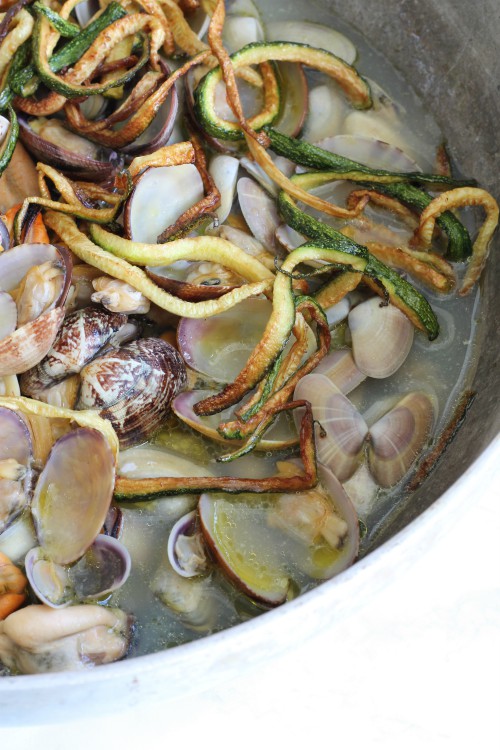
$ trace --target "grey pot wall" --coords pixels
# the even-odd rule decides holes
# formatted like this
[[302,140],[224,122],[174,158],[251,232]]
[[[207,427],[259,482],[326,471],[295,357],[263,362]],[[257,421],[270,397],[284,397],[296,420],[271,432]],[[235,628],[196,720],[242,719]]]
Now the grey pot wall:
[[[499,200],[500,194],[500,58],[498,44],[500,36],[500,5],[497,0],[483,0],[479,3],[471,3],[467,0],[441,0],[426,2],[419,0],[354,0],[332,0],[324,4],[335,11],[341,19],[353,25],[371,41],[404,76],[436,118],[445,136],[451,155],[459,164],[464,174],[473,176]],[[500,303],[497,290],[500,286],[500,239],[497,232],[492,246],[487,271],[483,277],[479,358],[473,389],[476,395],[463,426],[440,462],[438,472],[429,479],[423,492],[382,532],[378,541],[383,541],[408,523],[441,495],[475,460],[500,430]]]

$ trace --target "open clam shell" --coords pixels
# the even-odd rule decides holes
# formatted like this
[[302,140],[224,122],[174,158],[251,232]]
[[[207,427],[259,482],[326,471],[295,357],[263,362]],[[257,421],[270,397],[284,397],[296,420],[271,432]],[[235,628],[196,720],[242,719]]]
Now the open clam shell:
[[22,512],[29,500],[31,480],[31,465],[33,452],[30,432],[24,420],[19,414],[8,408],[0,407],[0,536]]
[[[253,599],[267,606],[276,606],[286,601],[290,586],[289,576],[281,565],[279,552],[273,548],[270,538],[265,539],[262,532],[266,529],[262,519],[260,523],[257,514],[252,511],[252,507],[243,496],[236,501],[230,500],[221,495],[203,494],[200,499],[198,509],[203,535],[210,550],[226,576],[241,590]],[[256,504],[260,508],[263,502],[259,500]],[[262,517],[266,510],[261,509]]]
[[173,166],[149,168],[139,175],[134,188],[125,205],[124,212],[124,226],[127,237],[135,242],[156,243],[159,235],[168,227],[174,224],[183,213],[202,199],[204,195],[204,186],[198,170],[192,163]]
[[208,562],[203,539],[200,529],[198,516],[196,511],[191,511],[179,519],[174,525],[169,535],[167,547],[168,558],[174,570],[181,576],[185,578],[190,578],[205,573],[208,567]]
[[388,377],[397,371],[405,361],[411,349],[413,343],[414,331],[413,325],[403,313],[393,305],[384,303],[378,298],[372,298],[354,307],[349,314],[348,323],[352,339],[353,354],[356,365],[361,372],[370,377],[382,379]]
[[255,181],[244,176],[237,182],[237,189],[240,208],[245,219],[254,237],[268,250],[275,254],[277,250],[276,231],[282,222],[275,202],[264,189],[259,186]]
[[210,299],[216,299],[236,288],[235,284],[227,284],[224,279],[219,278],[216,271],[201,283],[191,283],[188,279],[196,265],[202,265],[184,261],[179,261],[168,266],[149,266],[145,268],[146,272],[155,283],[162,288],[184,300],[195,302]]
[[368,460],[371,471],[379,485],[383,487],[390,487],[398,483],[406,474],[414,462],[421,454],[430,437],[436,414],[434,400],[427,394],[423,392],[413,392],[408,394],[370,428],[368,443]]
[[[311,402],[314,418],[318,423],[315,427],[317,454],[319,462],[329,468],[341,482],[350,478],[362,460],[364,444],[368,429],[364,420],[355,407],[325,375],[313,373],[302,378],[295,389],[294,398]],[[300,421],[300,414],[294,414],[295,419]]]
[[[111,151],[104,159],[97,158],[97,152],[93,157],[86,153],[85,154],[70,150],[40,135],[31,128],[29,120],[19,117],[20,140],[35,159],[51,165],[62,171],[69,176],[83,180],[94,180],[100,182],[110,178],[119,164],[119,158],[117,154]],[[71,133],[67,131],[67,138],[64,137],[64,130],[61,125],[61,144],[74,137]],[[100,151],[89,142],[89,146],[95,152]]]
[[110,536],[98,535],[92,545],[76,563],[70,566],[59,565],[51,561],[40,547],[30,550],[26,556],[25,563],[26,574],[36,597],[45,604],[54,608],[62,608],[74,603],[92,599],[99,599],[120,588],[127,581],[131,568],[131,558],[126,548],[118,541]]
[[69,564],[80,558],[91,545],[101,530],[111,502],[114,484],[114,456],[107,441],[101,433],[92,428],[78,428],[66,434],[55,443],[35,487],[32,503],[32,513],[40,546],[53,562],[62,565]]
[[[23,373],[38,363],[49,351],[64,318],[63,305],[70,287],[72,263],[67,249],[40,243],[19,245],[0,253],[0,276],[2,307],[5,317],[7,334],[0,339],[0,377]],[[14,311],[5,293],[17,294],[16,306],[17,310],[16,323],[18,327],[14,331],[12,327]],[[29,274],[33,274],[29,289],[25,285],[25,292],[20,291],[22,283],[27,279]]]
[[[218,432],[217,428],[222,421],[229,421],[234,418],[234,407],[214,415],[202,418],[194,413],[194,405],[203,399],[213,394],[213,391],[199,390],[181,392],[172,402],[172,409],[177,416],[191,428],[215,441],[228,445],[240,445],[241,441],[224,439]],[[265,436],[257,445],[257,449],[262,451],[279,450],[290,447],[298,442],[298,434],[291,420],[283,413],[268,431]]]

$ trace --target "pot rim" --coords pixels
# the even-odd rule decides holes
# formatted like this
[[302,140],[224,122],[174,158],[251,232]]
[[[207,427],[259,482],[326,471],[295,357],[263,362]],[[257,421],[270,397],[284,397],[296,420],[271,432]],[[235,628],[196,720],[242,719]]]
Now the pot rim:
[[[206,637],[152,654],[145,655],[83,671],[0,677],[0,698],[8,693],[11,700],[17,695],[33,691],[33,695],[39,697],[42,691],[51,693],[60,689],[87,688],[113,682],[122,686],[124,694],[130,685],[128,677],[140,693],[150,673],[156,684],[176,676],[186,664],[197,664],[197,680],[192,682],[191,691],[196,693],[220,680],[227,680],[228,670],[220,670],[222,675],[214,674],[212,667],[223,665],[236,674],[250,662],[253,667],[269,655],[268,649],[277,654],[290,648],[290,633],[294,633],[294,639],[313,637],[318,630],[318,617],[311,617],[311,612],[317,614],[326,626],[355,613],[364,599],[355,595],[369,590],[371,595],[386,586],[389,578],[398,578],[417,561],[418,553],[447,534],[451,519],[457,518],[471,503],[479,502],[486,492],[500,480],[500,432],[485,450],[454,484],[429,507],[403,529],[348,569],[294,600],[251,620]],[[113,710],[113,699],[117,710],[124,707],[116,694],[102,710],[109,712]],[[286,619],[286,638],[280,638],[281,624]],[[165,700],[169,695],[160,691],[156,698]],[[417,554],[407,554],[410,549]],[[450,516],[451,506],[455,512]]]

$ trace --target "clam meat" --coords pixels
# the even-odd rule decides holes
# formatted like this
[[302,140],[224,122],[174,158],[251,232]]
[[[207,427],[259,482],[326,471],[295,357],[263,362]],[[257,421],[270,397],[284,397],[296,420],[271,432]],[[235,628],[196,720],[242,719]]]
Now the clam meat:
[[78,670],[119,660],[125,655],[130,645],[132,634],[132,618],[120,609],[87,604],[57,610],[44,605],[31,605],[13,613],[0,623],[0,661],[13,671],[23,674],[33,674],[47,672]]

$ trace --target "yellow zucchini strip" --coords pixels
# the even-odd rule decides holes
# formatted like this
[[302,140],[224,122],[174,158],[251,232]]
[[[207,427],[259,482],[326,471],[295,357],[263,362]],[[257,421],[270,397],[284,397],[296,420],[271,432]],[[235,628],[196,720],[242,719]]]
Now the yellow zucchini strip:
[[33,18],[27,10],[23,9],[11,20],[11,29],[3,40],[0,46],[0,80],[9,67],[16,50],[31,36],[34,24]]
[[186,302],[170,294],[159,287],[141,269],[95,245],[87,236],[80,231],[72,218],[58,212],[50,211],[45,216],[46,224],[55,231],[72,252],[85,262],[99,269],[108,275],[125,282],[139,291],[153,303],[179,317],[204,318],[224,312],[250,296],[262,294],[272,286],[272,279],[250,283],[237,288],[215,300],[208,300],[200,302]]
[[195,159],[195,152],[192,144],[189,140],[169,146],[165,146],[150,154],[137,157],[132,161],[129,167],[129,172],[132,177],[136,177],[143,169],[150,167],[177,166],[177,165],[194,163]]
[[482,206],[486,213],[486,218],[481,226],[473,246],[473,251],[470,263],[458,294],[463,296],[469,293],[473,286],[478,280],[486,263],[489,252],[490,241],[498,224],[499,214],[499,208],[495,199],[484,189],[469,187],[462,187],[447,191],[434,198],[421,214],[419,226],[415,233],[414,239],[416,244],[425,250],[430,247],[437,218],[446,211],[468,206]]
[[434,290],[443,293],[448,293],[455,287],[456,279],[452,266],[440,256],[433,253],[419,252],[406,247],[396,247],[374,242],[366,242],[365,245],[372,254],[386,265],[406,271]]
[[108,252],[131,263],[143,266],[160,266],[169,265],[180,260],[203,261],[209,261],[216,262],[228,268],[249,281],[256,282],[274,279],[274,274],[256,258],[248,254],[233,243],[216,236],[207,235],[177,239],[163,244],[151,244],[135,242],[121,238],[111,233],[101,226],[96,224],[90,224],[90,236],[95,243]]

